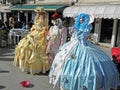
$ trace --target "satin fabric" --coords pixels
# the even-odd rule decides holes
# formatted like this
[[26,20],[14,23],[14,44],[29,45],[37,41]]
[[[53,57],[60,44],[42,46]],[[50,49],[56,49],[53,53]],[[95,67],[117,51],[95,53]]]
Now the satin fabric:
[[78,40],[74,38],[69,42],[64,45],[59,51],[56,56],[52,65],[49,76],[50,77],[50,81],[49,82],[54,85],[54,88],[57,88],[61,86],[64,90],[83,90],[84,87],[85,89],[86,90],[97,90],[102,88],[102,90],[108,90],[111,88],[117,88],[117,86],[119,82],[119,75],[115,65],[114,64],[111,60],[110,57],[108,57],[106,53],[105,53],[99,48],[92,44],[86,40],[82,41],[86,44],[81,44]]
[[48,40],[48,43],[46,49],[46,53],[48,54],[50,63],[52,64],[54,57],[56,54],[59,48],[66,42],[67,38],[67,29],[63,26],[60,28],[57,27],[59,26],[51,26],[50,30],[49,31],[47,36]]
[[115,65],[107,54],[105,53],[99,48],[93,44],[90,43],[87,39],[88,36],[92,28],[92,26],[91,25],[87,25],[85,29],[79,28],[78,27],[75,31],[71,40],[65,44],[63,46],[56,55],[52,65],[51,68],[49,75],[50,80],[48,81],[55,86],[53,87],[58,89],[62,88],[62,90],[102,90],[110,90],[110,88],[112,88],[116,89],[119,83],[119,74],[117,69]]
[[[47,54],[45,52],[46,47],[47,43],[46,36],[47,30],[46,30],[44,25],[42,23],[41,18],[40,20],[38,19],[31,29],[31,31],[22,39],[20,41],[16,47],[15,50],[14,64],[14,65],[19,67],[21,71],[26,72],[32,74],[39,74],[40,72],[45,73],[48,71],[49,71],[50,67],[50,64],[49,63]],[[40,27],[39,25],[40,23]]]

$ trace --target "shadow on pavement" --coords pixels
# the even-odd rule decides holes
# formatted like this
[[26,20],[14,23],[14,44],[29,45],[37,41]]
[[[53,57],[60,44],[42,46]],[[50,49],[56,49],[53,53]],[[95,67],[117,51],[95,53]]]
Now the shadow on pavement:
[[13,61],[13,58],[1,58],[0,56],[0,61]]
[[7,88],[5,86],[1,85],[0,84],[0,89],[2,89]]
[[0,70],[0,73],[9,73],[9,71],[5,70]]
[[0,61],[13,61],[14,55],[14,49],[6,48],[0,48]]
[[33,84],[31,84],[27,87],[25,88],[32,88],[36,85]]
[[14,55],[14,52],[13,54],[14,50],[15,49],[5,48],[0,48],[0,56],[7,55]]

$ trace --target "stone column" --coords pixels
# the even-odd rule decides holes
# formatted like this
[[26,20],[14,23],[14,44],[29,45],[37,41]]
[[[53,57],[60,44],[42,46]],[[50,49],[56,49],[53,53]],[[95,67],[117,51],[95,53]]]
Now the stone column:
[[18,21],[20,21],[20,12],[18,10]]
[[28,12],[25,12],[26,19],[26,23],[28,23]]
[[100,40],[101,29],[101,25],[102,19],[97,18],[95,22],[95,29],[94,33],[95,43],[98,43]]
[[8,21],[7,20],[7,12],[4,12],[4,22]]
[[112,34],[111,43],[111,47],[114,47],[115,45],[116,37],[117,27],[118,19],[114,19],[113,26]]
[[34,22],[34,20],[35,14],[36,13],[32,12],[32,17],[31,17]]
[[2,18],[2,13],[0,13],[0,21]]

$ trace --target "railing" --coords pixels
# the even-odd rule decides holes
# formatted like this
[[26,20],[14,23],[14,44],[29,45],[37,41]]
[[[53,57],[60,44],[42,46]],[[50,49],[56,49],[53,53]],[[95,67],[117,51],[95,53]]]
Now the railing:
[[18,29],[12,29],[9,31],[8,38],[8,46],[11,46],[9,47],[14,46],[17,44],[18,44],[18,43],[29,31],[30,30]]

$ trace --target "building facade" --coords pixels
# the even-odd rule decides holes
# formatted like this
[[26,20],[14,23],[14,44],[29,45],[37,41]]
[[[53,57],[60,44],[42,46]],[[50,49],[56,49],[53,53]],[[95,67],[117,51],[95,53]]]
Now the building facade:
[[120,1],[118,0],[99,0],[101,1],[93,0],[78,0],[78,1],[75,5],[68,7],[64,10],[63,15],[65,17],[74,17],[81,13],[87,13],[93,15],[95,19],[95,22],[93,24],[94,28],[93,32],[92,32],[94,36],[95,42],[100,44],[103,45],[111,47],[118,46],[120,45],[120,34],[119,30],[120,24],[119,26],[120,18],[120,12],[119,14],[120,6]]
[[[46,11],[47,19],[49,23],[47,24],[50,24],[51,18],[50,18],[53,13],[56,12],[57,9],[62,8],[63,12],[61,10],[60,14],[64,16],[62,17],[73,17],[73,18],[80,13],[85,13],[92,14],[95,18],[95,22],[93,23],[94,29],[92,33],[94,36],[96,44],[97,43],[106,45],[111,47],[118,46],[119,46],[120,42],[120,12],[119,14],[120,6],[120,1],[118,0],[1,0],[1,4],[0,4],[3,9],[0,10],[0,19],[5,20],[3,21],[8,21],[11,16],[11,15],[16,16],[17,16],[18,21],[24,20],[23,19],[24,16],[25,18],[25,22],[27,23],[34,19],[35,13],[34,14],[34,9],[38,6],[39,6],[43,7]],[[70,4],[72,3],[73,3],[71,7]],[[64,6],[66,7],[64,10]],[[71,22],[70,20],[69,24]]]

